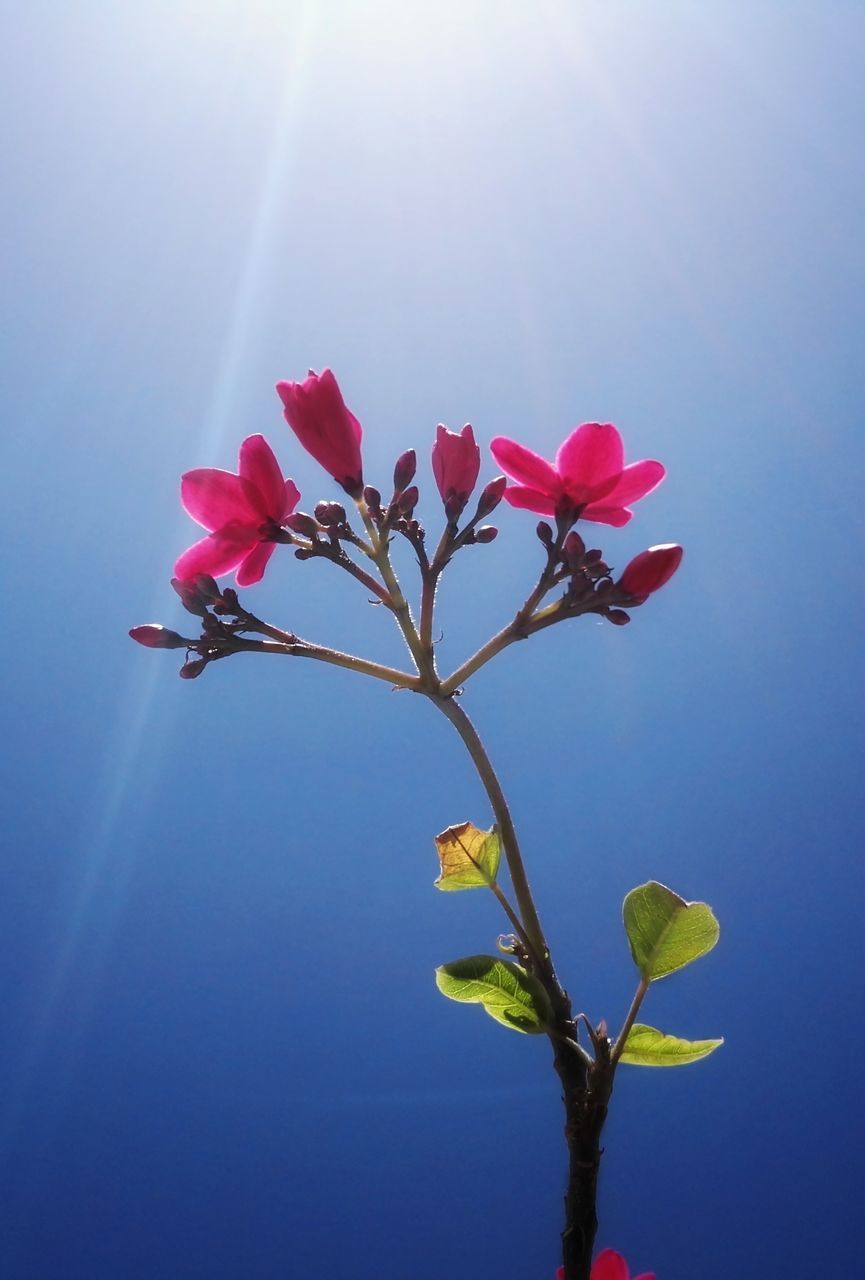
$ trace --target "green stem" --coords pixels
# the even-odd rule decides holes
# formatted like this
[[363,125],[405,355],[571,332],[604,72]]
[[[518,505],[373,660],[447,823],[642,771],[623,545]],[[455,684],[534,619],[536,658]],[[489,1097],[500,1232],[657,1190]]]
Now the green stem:
[[275,642],[247,640],[240,637],[232,637],[229,650],[269,653],[308,658],[330,664],[381,680],[392,686],[417,692],[421,692],[421,682],[418,676],[343,652],[310,643],[250,617],[250,623],[255,624],[254,629],[271,637]]
[[544,968],[549,969],[549,950],[534,902],[525,869],[513,820],[501,785],[477,731],[463,708],[454,698],[428,693],[431,700],[451,722],[463,740],[490,801],[498,826],[524,930],[532,950]]
[[641,1005],[650,985],[649,979],[643,978],[638,987],[620,1032],[616,1040],[611,1056],[611,1063],[614,1069],[623,1053],[628,1036],[639,1012]]
[[382,576],[390,597],[391,607],[419,673],[429,682],[438,685],[430,653],[423,645],[416,629],[410,610],[390,561],[387,533],[382,536],[370,517],[363,500],[358,500],[358,507],[373,548],[373,558]]

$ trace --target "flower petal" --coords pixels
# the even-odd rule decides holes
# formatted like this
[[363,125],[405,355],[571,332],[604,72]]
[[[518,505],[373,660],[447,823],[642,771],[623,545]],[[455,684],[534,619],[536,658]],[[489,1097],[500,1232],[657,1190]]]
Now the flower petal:
[[284,481],[284,494],[282,510],[279,523],[293,512],[300,499],[300,492],[296,485],[290,478]]
[[539,490],[556,498],[561,494],[562,486],[558,475],[552,464],[542,457],[524,446],[506,437],[496,437],[491,441],[490,448],[494,458],[503,471],[519,484]]
[[261,580],[268,562],[277,546],[276,542],[266,541],[261,541],[242,560],[236,571],[236,582],[239,587],[245,587],[253,585]]
[[507,487],[504,492],[504,497],[513,507],[530,510],[545,515],[555,515],[556,509],[556,500],[548,495],[530,487],[519,485]]
[[601,502],[587,507],[580,513],[580,519],[609,525],[613,527],[623,527],[632,519],[633,513],[629,508],[610,507]]
[[616,486],[602,496],[602,505],[607,506],[624,507],[644,497],[661,483],[666,473],[664,466],[659,462],[652,460],[644,460],[629,465],[623,469]]
[[638,1276],[634,1277],[634,1280],[657,1280],[656,1273],[642,1273]]
[[188,514],[205,528],[214,531],[230,523],[260,524],[262,519],[259,509],[256,490],[242,477],[221,469],[209,468],[200,468],[184,473],[181,478],[181,501]]
[[175,564],[174,576],[182,581],[190,581],[200,574],[208,574],[215,578],[233,570],[258,542],[259,536],[256,527],[237,524],[227,526],[196,542],[179,557]]
[[246,437],[240,447],[239,456],[239,472],[241,477],[253,486],[259,499],[258,508],[262,521],[267,519],[278,521],[283,514],[284,494],[284,480],[281,469],[269,444],[261,434]]
[[569,495],[577,505],[602,498],[613,489],[624,465],[624,451],[621,437],[614,425],[591,422],[579,425],[557,451],[556,468]]
[[611,1249],[604,1249],[596,1257],[592,1265],[590,1280],[629,1280],[629,1270],[626,1262],[622,1255]]

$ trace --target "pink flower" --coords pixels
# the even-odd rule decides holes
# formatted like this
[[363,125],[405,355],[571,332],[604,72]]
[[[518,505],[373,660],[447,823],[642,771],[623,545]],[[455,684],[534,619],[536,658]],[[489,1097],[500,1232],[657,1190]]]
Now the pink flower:
[[480,467],[480,451],[475,441],[471,425],[467,424],[456,434],[441,424],[437,427],[436,439],[432,452],[432,465],[434,477],[441,497],[447,508],[449,517],[455,519],[465,506],[476,484]]
[[658,461],[646,460],[625,466],[621,435],[612,424],[585,423],[576,428],[559,449],[554,465],[521,444],[504,437],[496,437],[491,444],[491,450],[499,466],[516,484],[508,487],[504,496],[514,506],[547,515],[555,515],[563,509],[574,508],[581,519],[622,527],[633,515],[627,505],[645,496],[657,486],[665,475],[665,468]]
[[[631,1280],[628,1266],[622,1255],[612,1250],[607,1249],[600,1252],[595,1258],[591,1269],[590,1280]],[[656,1280],[655,1273],[643,1273],[639,1276],[635,1276],[633,1280]],[[564,1268],[560,1267],[556,1274],[556,1280],[564,1280]]]
[[333,373],[327,368],[320,375],[311,372],[303,383],[280,381],[275,386],[284,407],[284,416],[303,447],[354,499],[360,496],[363,486],[360,444],[362,436],[362,426],[346,406]]
[[640,553],[627,565],[617,585],[626,594],[642,601],[661,587],[671,578],[678,568],[683,556],[683,548],[675,544],[660,544],[652,547]]
[[202,573],[216,577],[235,569],[237,586],[248,586],[260,581],[276,544],[272,539],[275,531],[294,510],[301,495],[292,480],[284,478],[271,448],[261,435],[253,435],[244,440],[239,450],[239,474],[213,468],[201,468],[184,473],[181,480],[181,500],[187,512],[210,533],[183,553],[175,564],[175,577],[187,582]]

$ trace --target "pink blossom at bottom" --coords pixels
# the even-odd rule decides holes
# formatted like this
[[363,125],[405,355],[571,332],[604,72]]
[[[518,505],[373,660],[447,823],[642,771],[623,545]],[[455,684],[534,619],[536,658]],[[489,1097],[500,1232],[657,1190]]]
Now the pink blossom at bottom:
[[[604,1249],[596,1256],[592,1265],[590,1280],[631,1280],[629,1269],[624,1257],[612,1249]],[[643,1273],[632,1280],[656,1280],[655,1273]],[[556,1280],[564,1280],[564,1267],[559,1267],[556,1274]]]

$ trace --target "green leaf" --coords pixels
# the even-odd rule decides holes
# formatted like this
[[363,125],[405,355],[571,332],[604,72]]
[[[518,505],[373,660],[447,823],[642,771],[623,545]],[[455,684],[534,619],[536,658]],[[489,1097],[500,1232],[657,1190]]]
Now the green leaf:
[[434,839],[441,866],[441,874],[434,884],[441,890],[457,890],[491,885],[495,881],[501,855],[501,843],[495,826],[489,831],[481,830],[468,821],[448,828]]
[[439,989],[446,997],[460,1002],[479,1003],[490,1016],[507,1027],[528,1034],[539,1034],[544,1032],[553,1018],[548,996],[538,980],[516,963],[487,955],[476,955],[445,964],[436,969],[436,982]]
[[667,1034],[649,1026],[635,1023],[630,1030],[620,1062],[652,1067],[665,1067],[683,1065],[706,1057],[724,1043],[723,1039],[691,1041]]
[[687,902],[665,886],[652,881],[631,891],[623,902],[623,918],[634,961],[645,980],[654,981],[683,967],[710,951],[718,941],[719,925],[710,908],[703,902]]

